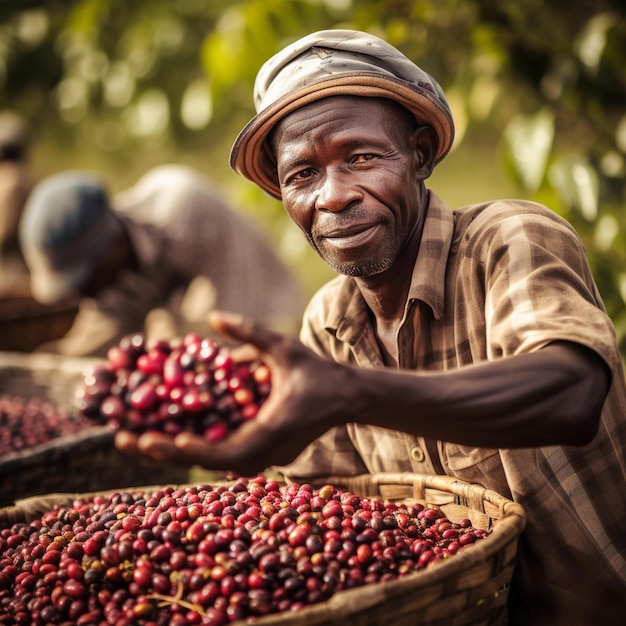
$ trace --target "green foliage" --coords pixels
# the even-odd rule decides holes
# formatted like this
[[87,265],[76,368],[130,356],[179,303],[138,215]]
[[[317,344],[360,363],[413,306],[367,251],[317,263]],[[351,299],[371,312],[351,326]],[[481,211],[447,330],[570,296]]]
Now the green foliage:
[[[449,174],[443,184],[453,196],[461,179],[466,197],[478,192],[471,182],[486,195],[497,192],[489,159],[461,158],[462,154],[484,154],[484,144],[491,141],[491,154],[501,154],[500,166],[517,194],[547,204],[575,225],[585,243],[594,273],[626,353],[626,244],[624,232],[626,185],[626,26],[624,2],[605,0],[230,0],[36,0],[0,3],[0,105],[24,112],[36,130],[42,171],[79,166],[103,168],[121,188],[150,166],[172,160],[191,163],[216,178],[243,209],[262,220],[291,261],[297,265],[312,290],[329,272],[307,249],[284,216],[279,204],[228,170],[228,154],[235,135],[254,113],[252,94],[255,75],[261,64],[284,45],[313,30],[340,27],[365,29],[388,40],[437,78],[446,91],[456,120],[457,136],[454,151],[438,169]],[[454,169],[455,164],[473,168],[475,176]]]
[[[562,2],[544,2],[544,9],[534,19],[530,11],[520,11],[527,3],[519,3],[515,11],[507,4],[498,5],[497,14],[483,10],[482,15],[499,28],[500,40],[507,42],[509,61],[502,74],[505,83],[517,82],[516,90],[520,95],[519,112],[506,122],[504,133],[506,163],[522,191],[532,198],[549,205],[574,225],[585,242],[590,262],[609,313],[615,322],[622,351],[626,354],[626,290],[623,270],[626,260],[626,248],[623,236],[626,168],[625,162],[626,144],[621,134],[626,126],[626,69],[623,62],[626,51],[626,25],[623,8],[605,2],[594,5],[593,9],[585,3],[568,4],[567,13],[559,14]],[[517,32],[517,40],[510,36]]]

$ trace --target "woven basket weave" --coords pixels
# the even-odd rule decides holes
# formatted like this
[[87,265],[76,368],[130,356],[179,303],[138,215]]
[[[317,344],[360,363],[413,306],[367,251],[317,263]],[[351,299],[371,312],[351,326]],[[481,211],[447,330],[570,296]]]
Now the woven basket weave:
[[[445,560],[393,581],[373,584],[338,592],[327,601],[298,610],[264,616],[253,621],[256,626],[397,626],[501,626],[507,623],[507,605],[508,591],[516,560],[518,541],[525,524],[525,514],[521,506],[490,490],[449,477],[412,474],[374,474],[351,478],[326,476],[318,485],[325,483],[341,486],[356,494],[366,497],[381,497],[395,501],[419,502],[439,506],[451,521],[469,518],[476,527],[493,530],[487,537]],[[43,497],[30,498],[0,510],[0,529],[16,522],[30,521],[56,504],[69,504],[76,494],[51,494]],[[234,626],[243,626],[247,622],[236,621]]]
[[78,310],[77,305],[73,303],[57,305],[41,305],[32,298],[24,297],[0,299],[0,351],[30,352],[45,342],[61,338],[70,329]]
[[[74,434],[60,437],[50,442],[0,457],[0,506],[13,503],[16,499],[55,492],[87,492],[150,484],[180,483],[188,480],[188,470],[152,461],[146,458],[136,458],[117,450],[113,445],[114,433],[105,426],[93,426]],[[71,411],[75,392],[82,380],[82,373],[87,365],[93,363],[93,359],[70,359],[47,354],[26,355],[18,353],[0,352],[0,393],[23,398],[40,398]]]

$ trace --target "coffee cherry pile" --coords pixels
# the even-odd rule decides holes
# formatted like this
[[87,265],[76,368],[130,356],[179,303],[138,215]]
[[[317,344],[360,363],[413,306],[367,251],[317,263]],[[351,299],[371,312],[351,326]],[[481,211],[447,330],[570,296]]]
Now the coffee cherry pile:
[[452,524],[440,509],[419,505],[396,504],[357,496],[329,485],[314,490],[309,484],[281,486],[275,481],[262,476],[226,484],[158,488],[152,491],[119,491],[110,495],[74,499],[70,505],[56,505],[31,522],[18,522],[0,531],[0,623],[35,626],[42,624],[139,626],[184,625],[222,626],[236,620],[253,620],[264,615],[299,609],[323,601],[342,590],[396,579],[454,555],[489,534],[472,526],[468,519]]
[[92,422],[82,416],[73,414],[69,409],[40,398],[28,398],[4,394],[0,396],[0,456],[23,451],[39,445],[50,443],[59,437],[78,433],[92,426]]
[[142,333],[126,336],[117,346],[108,349],[106,364],[96,364],[85,371],[83,385],[76,391],[76,399],[80,413],[92,419],[136,432],[155,430],[167,433],[173,436],[183,431],[189,431],[203,436],[209,441],[221,440],[246,420],[253,419],[269,394],[271,383],[270,370],[261,362],[235,363],[229,348],[217,344],[214,340],[190,334],[179,340],[165,340],[147,341]]

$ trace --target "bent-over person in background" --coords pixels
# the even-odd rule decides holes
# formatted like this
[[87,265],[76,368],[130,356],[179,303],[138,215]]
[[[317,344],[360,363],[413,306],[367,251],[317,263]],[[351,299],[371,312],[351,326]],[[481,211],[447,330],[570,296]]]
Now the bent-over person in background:
[[142,331],[149,337],[169,339],[193,332],[208,334],[206,316],[214,306],[238,313],[291,335],[297,333],[303,306],[303,296],[296,277],[274,251],[268,238],[251,219],[231,207],[207,178],[187,166],[171,165],[151,169],[132,188],[111,196],[101,178],[92,172],[67,171],[44,178],[34,189],[26,205],[20,226],[20,241],[30,270],[32,295],[44,305],[79,297],[79,311],[72,327],[64,337],[40,346],[38,350],[70,356],[102,356],[125,335]]

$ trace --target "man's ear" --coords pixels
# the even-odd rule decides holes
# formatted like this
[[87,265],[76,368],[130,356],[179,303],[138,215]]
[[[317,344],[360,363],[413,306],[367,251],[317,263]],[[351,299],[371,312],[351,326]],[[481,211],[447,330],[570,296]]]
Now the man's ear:
[[417,166],[417,173],[420,180],[424,180],[430,176],[434,168],[438,146],[437,145],[437,138],[435,133],[431,126],[424,125],[416,128],[413,134],[413,142],[414,148],[418,157]]

